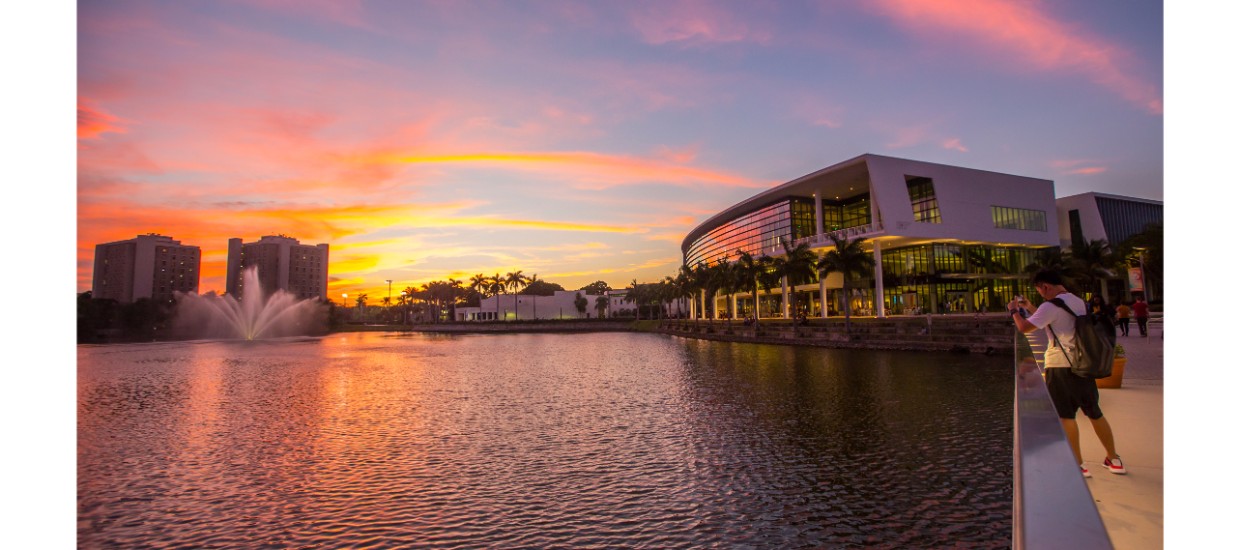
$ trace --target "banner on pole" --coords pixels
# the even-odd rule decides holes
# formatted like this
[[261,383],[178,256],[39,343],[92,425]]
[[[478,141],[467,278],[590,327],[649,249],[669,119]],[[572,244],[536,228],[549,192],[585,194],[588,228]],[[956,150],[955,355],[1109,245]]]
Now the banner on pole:
[[1130,267],[1128,270],[1128,279],[1130,291],[1139,292],[1144,292],[1144,283],[1142,273],[1140,268],[1136,268]]

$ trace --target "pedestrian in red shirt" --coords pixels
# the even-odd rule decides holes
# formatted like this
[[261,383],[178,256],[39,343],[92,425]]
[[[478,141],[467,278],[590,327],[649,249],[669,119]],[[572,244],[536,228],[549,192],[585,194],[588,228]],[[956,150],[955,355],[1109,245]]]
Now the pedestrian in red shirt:
[[1132,307],[1133,315],[1137,323],[1141,337],[1148,337],[1147,329],[1147,325],[1149,318],[1149,310],[1148,305],[1141,296],[1137,296]]

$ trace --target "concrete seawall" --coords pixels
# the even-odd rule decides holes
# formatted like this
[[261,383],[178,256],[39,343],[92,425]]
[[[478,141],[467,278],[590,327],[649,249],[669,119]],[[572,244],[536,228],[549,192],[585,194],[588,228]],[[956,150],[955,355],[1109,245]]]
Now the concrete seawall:
[[681,336],[723,341],[806,345],[839,348],[969,352],[976,353],[1014,353],[1011,321],[1005,314],[985,314],[976,316],[962,315],[915,316],[882,318],[853,318],[850,331],[846,332],[844,319],[813,319],[795,326],[791,322],[782,320],[761,320],[756,328],[738,322],[690,320],[667,320],[660,323],[659,332]]
[[633,322],[628,320],[612,321],[558,321],[471,322],[456,322],[432,324],[400,325],[347,325],[336,332],[373,331],[404,331],[438,333],[460,333],[464,334],[483,333],[560,333],[634,331]]
[[877,349],[985,353],[1013,353],[1012,325],[1007,316],[1002,314],[892,317],[880,319],[870,317],[854,318],[847,332],[843,318],[813,319],[795,326],[789,321],[778,319],[762,320],[756,328],[739,322],[670,319],[658,321],[649,320],[641,321],[540,321],[447,323],[398,326],[387,325],[349,326],[344,331],[374,330],[383,331],[410,331],[434,333],[564,333],[618,331],[652,332],[678,336],[720,341],[805,345],[836,348]]

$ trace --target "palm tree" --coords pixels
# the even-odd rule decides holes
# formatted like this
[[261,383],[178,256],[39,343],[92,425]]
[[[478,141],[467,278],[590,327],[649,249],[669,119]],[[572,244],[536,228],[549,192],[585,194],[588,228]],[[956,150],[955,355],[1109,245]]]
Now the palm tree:
[[517,270],[506,274],[503,283],[507,288],[513,290],[514,298],[514,319],[519,319],[518,300],[516,294],[517,291],[527,285],[528,278],[523,274],[521,270]]
[[367,294],[363,293],[358,295],[356,299],[356,303],[363,322],[365,321],[365,310],[366,302],[368,298]]
[[405,305],[405,311],[410,312],[410,321],[412,324],[412,305],[417,291],[412,285],[402,291],[401,299],[403,307]]
[[757,285],[762,287],[766,296],[769,297],[773,289],[780,286],[781,277],[775,267],[773,258],[763,255],[758,260]]
[[816,264],[822,278],[834,272],[840,272],[843,276],[843,286],[846,333],[851,333],[850,317],[851,313],[849,294],[849,280],[853,275],[864,276],[868,270],[873,269],[875,264],[873,256],[862,249],[862,244],[865,239],[850,240],[846,237],[833,232],[828,234],[835,247],[826,252]]
[[488,277],[483,274],[479,273],[471,277],[469,283],[469,288],[483,296],[488,292],[489,288],[488,281]]
[[641,320],[641,302],[644,298],[643,294],[644,294],[636,278],[634,278],[630,284],[630,286],[627,290],[625,300],[627,302],[635,304],[635,319]]
[[703,286],[705,290],[712,307],[711,308],[714,314],[709,321],[713,324],[714,317],[718,316],[716,299],[718,291],[727,284],[728,276],[727,260],[726,255],[718,259],[715,265],[707,266],[703,271]]
[[574,305],[578,312],[579,316],[584,315],[588,304],[588,301],[579,291],[575,294]]
[[595,307],[597,312],[600,319],[604,318],[609,302],[608,296],[604,295],[598,295],[595,300]]
[[[503,293],[505,288],[505,279],[497,272],[495,275],[489,278],[487,284],[488,292],[493,296],[497,296]],[[499,301],[498,297],[496,303],[497,315],[499,311]]]
[[742,251],[734,263],[733,272],[736,279],[738,289],[750,290],[754,305],[755,328],[759,319],[758,298],[759,285],[758,280],[760,272],[765,271],[766,267],[760,259],[756,259],[748,251]]
[[1115,273],[1109,268],[1116,263],[1111,252],[1111,248],[1107,240],[1092,240],[1082,246],[1073,245],[1071,249],[1071,256],[1083,284],[1082,290],[1091,293],[1100,290],[1106,279],[1115,277]]
[[458,301],[464,292],[463,282],[450,277],[448,278],[447,285],[447,291],[450,299],[449,306],[451,320],[455,320],[455,309]]
[[684,314],[688,309],[685,303],[687,300],[691,299],[694,291],[692,277],[692,270],[686,265],[682,264],[679,269],[675,278],[675,282],[679,298],[679,313]]
[[784,250],[785,254],[772,260],[774,269],[787,283],[789,294],[789,314],[794,318],[796,317],[795,288],[798,284],[803,284],[812,280],[817,270],[818,256],[812,251],[807,243],[803,242],[793,247],[781,236],[779,242]]

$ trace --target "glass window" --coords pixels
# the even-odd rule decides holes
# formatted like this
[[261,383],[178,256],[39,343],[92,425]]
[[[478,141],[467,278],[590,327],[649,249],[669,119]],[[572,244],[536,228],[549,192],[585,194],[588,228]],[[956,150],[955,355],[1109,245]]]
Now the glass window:
[[905,175],[906,182],[914,217],[914,221],[926,223],[942,223],[941,216],[931,178],[910,176]]
[[1046,232],[1046,213],[1040,210],[1022,209],[1018,208],[997,206],[991,205],[992,219],[996,228],[1038,231]]

